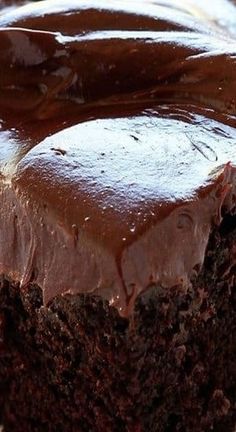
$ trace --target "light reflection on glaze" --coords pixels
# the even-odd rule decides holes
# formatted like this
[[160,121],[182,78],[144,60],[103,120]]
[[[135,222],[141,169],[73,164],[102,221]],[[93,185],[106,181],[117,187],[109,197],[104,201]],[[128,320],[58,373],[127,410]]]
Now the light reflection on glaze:
[[[154,111],[148,115],[125,118],[98,120],[83,123],[64,130],[48,138],[29,152],[20,166],[26,164],[31,166],[40,164],[42,171],[46,163],[46,170],[51,171],[58,181],[81,184],[81,188],[85,189],[88,195],[96,196],[96,201],[105,205],[103,193],[105,190],[109,195],[109,201],[119,208],[116,201],[121,201],[122,207],[144,200],[174,201],[181,199],[192,198],[200,187],[206,186],[210,180],[209,174],[219,166],[230,161],[236,163],[235,145],[236,141],[236,129],[228,127],[228,137],[222,138],[220,123],[206,119],[196,114],[192,125],[176,119],[170,119]],[[63,153],[62,157],[53,149],[60,149],[59,153]],[[191,176],[189,176],[189,169],[191,165]],[[170,181],[174,177],[176,182]]]
[[[2,28],[0,32],[1,76],[0,84],[1,90],[0,104],[10,111],[28,111],[29,115],[42,119],[59,114],[65,104],[72,109],[70,105],[86,103],[115,104],[121,95],[124,103],[140,100],[148,103],[169,98],[203,103],[217,109],[224,109],[228,112],[235,113],[235,104],[232,97],[232,83],[235,87],[234,77],[235,61],[234,55],[235,49],[234,39],[221,28],[216,29],[210,25],[201,27],[201,20],[194,18],[192,24],[189,14],[178,12],[173,22],[173,9],[150,3],[136,5],[133,1],[121,2],[115,0],[109,7],[102,3],[92,2],[69,3],[52,1],[50,5],[46,2],[29,5],[4,15],[0,21]],[[140,24],[148,18],[147,27]],[[177,27],[170,26],[170,21],[175,24],[179,20]],[[28,25],[31,30],[19,28]],[[3,28],[14,24],[15,28]],[[139,16],[139,7],[143,13]],[[172,14],[172,22],[168,17]],[[83,29],[83,22],[87,27]]]

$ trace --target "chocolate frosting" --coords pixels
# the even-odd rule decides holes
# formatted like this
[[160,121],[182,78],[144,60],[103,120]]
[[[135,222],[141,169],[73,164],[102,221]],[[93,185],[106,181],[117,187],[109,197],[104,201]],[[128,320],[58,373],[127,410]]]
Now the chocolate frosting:
[[0,15],[0,152],[1,198],[0,227],[0,271],[24,285],[34,281],[42,288],[45,304],[58,294],[73,293],[91,293],[103,296],[124,315],[131,314],[136,297],[154,283],[169,288],[176,286],[184,290],[190,285],[192,276],[199,272],[203,263],[210,232],[214,226],[220,224],[222,211],[234,212],[236,205],[236,131],[235,127],[236,55],[232,10],[236,12],[234,4],[225,0],[219,0],[213,17],[203,2],[152,1],[114,0],[108,4],[104,1],[65,1],[48,0],[3,11]]

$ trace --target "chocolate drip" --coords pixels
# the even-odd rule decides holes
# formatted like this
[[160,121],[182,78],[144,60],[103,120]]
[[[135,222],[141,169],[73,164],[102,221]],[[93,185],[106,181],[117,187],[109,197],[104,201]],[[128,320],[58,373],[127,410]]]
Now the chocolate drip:
[[[57,294],[82,292],[95,293],[103,296],[123,314],[131,313],[136,297],[154,283],[170,288],[177,285],[183,290],[189,285],[193,273],[201,268],[210,232],[213,226],[221,222],[221,210],[234,213],[236,204],[235,99],[236,84],[235,41],[232,31],[226,31],[225,25],[191,2],[186,2],[186,6],[175,7],[167,1],[153,2],[113,1],[110,7],[102,2],[67,2],[50,0],[13,9],[0,15],[0,112],[1,188],[2,209],[0,216],[0,271],[25,285],[32,279],[42,287],[45,302],[49,302]],[[63,266],[66,270],[59,281],[56,277]]]

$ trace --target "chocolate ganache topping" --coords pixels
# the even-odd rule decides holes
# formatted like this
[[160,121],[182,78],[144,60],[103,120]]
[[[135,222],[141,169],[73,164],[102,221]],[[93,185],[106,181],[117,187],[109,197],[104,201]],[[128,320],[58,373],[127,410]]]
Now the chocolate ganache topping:
[[73,293],[91,293],[103,296],[124,315],[131,314],[136,297],[154,283],[169,288],[177,286],[184,290],[190,285],[192,277],[201,269],[210,232],[214,226],[220,224],[222,211],[235,212],[236,202],[236,35],[236,6],[228,0],[216,0],[214,15],[205,1],[152,0],[72,1],[46,0],[0,11],[0,187],[1,201],[0,224],[0,271],[24,286],[33,281],[42,288],[45,304],[58,294]]

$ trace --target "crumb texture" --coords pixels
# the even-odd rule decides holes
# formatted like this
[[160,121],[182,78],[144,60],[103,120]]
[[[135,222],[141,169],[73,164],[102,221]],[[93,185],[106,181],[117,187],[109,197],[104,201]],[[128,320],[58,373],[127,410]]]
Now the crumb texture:
[[99,298],[84,295],[58,296],[47,307],[43,306],[40,289],[31,283],[21,291],[17,285],[2,277],[0,293],[0,399],[1,421],[4,425],[4,432],[192,432],[234,432],[236,421],[236,244],[235,217],[229,217],[211,237],[203,269],[192,282],[192,288],[183,293],[177,288],[168,291],[156,286],[151,287],[146,293],[138,298],[134,314],[129,321],[119,316],[117,311]]

